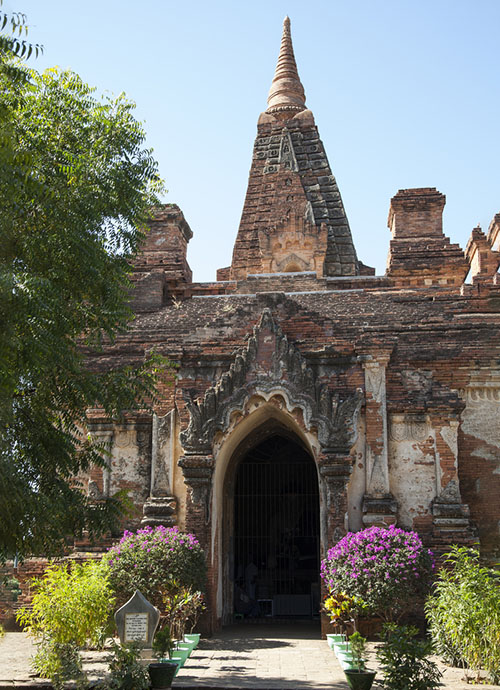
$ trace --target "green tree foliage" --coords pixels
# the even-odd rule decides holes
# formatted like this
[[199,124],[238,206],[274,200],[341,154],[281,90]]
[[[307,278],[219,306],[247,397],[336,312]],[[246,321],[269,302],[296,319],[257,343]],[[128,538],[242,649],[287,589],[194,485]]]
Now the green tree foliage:
[[479,680],[481,670],[486,671],[493,682],[498,683],[500,679],[500,575],[495,571],[481,565],[477,551],[464,547],[454,547],[446,558],[446,567],[440,570],[438,579],[434,586],[432,595],[428,598],[425,608],[430,630],[436,650],[447,661],[457,665],[461,664],[469,668]]
[[[26,38],[28,34],[27,18],[25,14],[21,12],[14,12],[10,13],[0,10],[0,42],[0,57],[5,58],[16,57],[25,59],[29,59],[32,54],[38,55],[43,49],[42,45],[29,43]],[[0,8],[3,4],[2,0],[0,0]]]
[[88,529],[91,537],[105,532],[122,511],[118,496],[95,504],[84,495],[75,477],[95,464],[105,465],[106,449],[82,434],[88,407],[102,407],[109,418],[118,418],[123,411],[143,406],[154,392],[155,364],[150,361],[116,370],[92,371],[86,366],[84,347],[96,350],[125,330],[131,315],[127,302],[129,263],[142,239],[148,212],[162,190],[152,152],[144,147],[144,129],[133,117],[133,104],[123,96],[101,98],[74,73],[51,70],[39,75],[14,59],[24,51],[10,40],[1,40],[0,55],[0,326],[0,557],[54,552],[68,535]]

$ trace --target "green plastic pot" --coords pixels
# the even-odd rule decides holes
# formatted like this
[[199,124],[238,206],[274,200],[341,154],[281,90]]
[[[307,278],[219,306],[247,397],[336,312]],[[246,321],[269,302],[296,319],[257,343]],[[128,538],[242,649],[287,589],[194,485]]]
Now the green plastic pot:
[[351,669],[345,669],[344,672],[349,686],[351,690],[370,690],[377,672],[367,670],[359,671]]
[[[338,658],[340,664],[343,670],[349,669],[356,670],[358,669],[357,661],[353,658],[351,654],[341,654]],[[363,659],[361,662],[361,669],[364,670],[365,666],[365,662]]]
[[345,641],[345,635],[341,634],[327,634],[326,636],[327,642],[330,648],[333,649],[336,642],[341,642]]
[[180,655],[177,651],[173,651],[172,654],[171,660],[176,662],[178,666],[178,670],[179,670],[184,666],[186,659],[185,655]]
[[183,642],[178,645],[179,650],[187,652],[187,657],[188,659],[193,650],[193,646],[185,642]]
[[197,648],[200,638],[200,634],[198,633],[190,633],[184,635],[184,640],[188,643],[190,644],[194,642],[193,648]]
[[341,666],[345,671],[346,668],[350,668],[353,666],[354,662],[353,656],[352,656],[351,652],[340,652],[337,656],[337,658]]
[[334,645],[334,651],[337,656],[340,652],[350,651],[350,646],[348,642],[335,642]]
[[175,659],[178,663],[180,668],[182,668],[186,662],[189,655],[190,650],[187,645],[180,645],[173,650],[172,651],[172,659]]
[[177,671],[178,667],[177,663],[171,660],[148,664],[148,670],[151,681],[152,690],[165,690],[171,687],[172,681]]

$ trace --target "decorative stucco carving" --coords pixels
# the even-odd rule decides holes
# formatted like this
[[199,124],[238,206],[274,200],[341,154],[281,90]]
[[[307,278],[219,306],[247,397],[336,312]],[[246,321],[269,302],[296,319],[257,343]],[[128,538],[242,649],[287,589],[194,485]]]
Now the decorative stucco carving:
[[465,389],[465,397],[468,403],[480,403],[484,401],[491,401],[500,402],[500,387],[486,386],[475,386]]
[[151,433],[151,429],[149,425],[142,429],[138,427],[137,432],[136,439],[138,451],[141,456],[145,456],[150,453]]
[[462,499],[460,494],[459,483],[457,479],[451,479],[448,483],[444,489],[440,492],[439,496],[435,500],[440,503],[451,504],[457,504],[461,503]]
[[326,520],[322,521],[321,530],[322,544],[334,544],[345,535],[345,514],[347,506],[347,486],[353,469],[348,456],[338,456],[327,452],[319,463],[319,471],[321,479],[320,488],[325,508]]
[[420,415],[397,415],[395,414],[390,416],[389,431],[389,436],[390,440],[396,442],[411,441],[424,442],[432,433],[432,428],[428,417]]
[[203,512],[206,525],[210,523],[210,505],[212,485],[213,465],[213,457],[210,453],[206,455],[186,455],[178,461],[183,473],[185,482],[190,490],[192,505]]
[[173,449],[176,411],[174,409],[162,417],[153,414],[152,423],[151,458],[150,497],[144,502],[142,524],[153,526],[158,525],[172,526],[176,524],[176,517],[177,503],[176,499],[171,493],[171,472]]
[[[201,400],[185,399],[190,415],[190,425],[181,434],[181,442],[187,455],[203,455],[211,453],[214,437],[217,431],[225,431],[229,426],[232,413],[243,409],[247,400],[256,393],[269,393],[276,389],[285,390],[292,405],[302,410],[306,427],[317,429],[318,438],[322,447],[348,454],[356,439],[357,419],[363,396],[359,390],[342,400],[322,383],[315,380],[313,372],[296,346],[288,340],[274,320],[270,310],[266,307],[246,346],[235,358],[230,368],[215,385],[208,389]],[[274,350],[268,366],[264,367],[258,357],[260,335],[267,330],[274,338]]]
[[160,417],[153,415],[152,434],[151,492],[151,496],[168,496],[171,492],[171,470],[174,459],[174,453],[176,409],[175,409]]

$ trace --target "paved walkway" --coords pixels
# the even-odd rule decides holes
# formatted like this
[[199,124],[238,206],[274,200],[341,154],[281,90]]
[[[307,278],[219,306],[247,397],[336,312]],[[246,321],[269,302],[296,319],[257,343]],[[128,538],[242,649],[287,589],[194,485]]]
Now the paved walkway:
[[[271,625],[236,625],[225,629],[214,638],[203,639],[173,683],[173,688],[188,690],[199,688],[206,690],[348,690],[344,674],[333,653],[324,640],[319,639],[319,628],[315,625],[297,623],[285,626]],[[8,633],[0,641],[0,690],[15,688],[19,690],[47,690],[51,687],[48,681],[34,678],[30,673],[29,661],[34,649],[30,640],[24,633]],[[84,668],[92,679],[103,678],[106,672],[105,656],[108,652],[85,652],[84,657]],[[470,690],[471,686],[463,682],[463,671],[440,666],[443,672],[443,687],[449,690]],[[375,653],[375,644],[369,644],[369,666],[376,670]],[[481,685],[482,690],[498,690],[498,686]]]
[[336,688],[344,690],[348,688],[344,675],[334,655],[325,641],[319,638],[319,626],[298,623],[285,626],[236,625],[225,629],[214,638],[201,641],[196,654],[176,677],[177,687],[224,688],[234,688],[266,690],[281,689],[285,690],[300,689],[330,690]]

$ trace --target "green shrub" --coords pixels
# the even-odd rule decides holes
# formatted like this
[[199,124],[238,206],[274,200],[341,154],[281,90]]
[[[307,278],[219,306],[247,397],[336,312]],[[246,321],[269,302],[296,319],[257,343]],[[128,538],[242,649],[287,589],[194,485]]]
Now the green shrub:
[[111,655],[107,657],[110,675],[106,681],[97,686],[111,690],[148,690],[150,686],[148,672],[146,667],[142,665],[139,659],[142,647],[140,643],[136,642],[120,645],[113,642]]
[[5,634],[5,632],[3,627],[0,623],[0,640]]
[[156,631],[153,641],[152,646],[154,656],[158,659],[167,658],[165,657],[171,658],[173,650],[175,646],[175,640],[172,635],[170,627],[167,622],[162,629]]
[[179,640],[183,640],[186,628],[190,624],[190,629],[192,630],[200,613],[205,608],[202,593],[198,591],[193,592],[191,588],[182,586],[176,579],[170,579],[161,590],[165,622],[175,639]]
[[206,566],[204,553],[198,541],[193,535],[180,532],[177,527],[168,528],[160,526],[155,528],[146,527],[134,533],[126,531],[119,543],[111,548],[104,558],[110,569],[110,582],[119,603],[123,603],[134,594],[135,589],[139,589],[142,594],[161,610],[165,610],[161,594],[173,579],[182,587],[189,588],[193,591],[204,590],[206,581]]
[[425,607],[431,633],[437,651],[448,661],[468,667],[479,677],[481,668],[487,672],[490,679],[496,683],[500,680],[500,581],[497,572],[480,565],[479,555],[475,550],[463,547],[454,547],[445,559],[446,567],[441,570],[432,595],[428,599]]
[[386,623],[383,628],[382,637],[384,643],[376,653],[384,676],[383,687],[387,690],[432,690],[440,685],[439,679],[442,675],[434,662],[428,658],[432,651],[432,643],[428,640],[420,640],[416,639],[418,632],[417,628],[410,626],[398,626],[393,623]]
[[42,578],[33,581],[32,588],[34,592],[31,608],[22,608],[17,615],[17,620],[31,636],[55,643],[72,643],[80,647],[89,646],[102,647],[109,625],[114,600],[108,581],[108,570],[106,565],[98,561],[89,561],[79,564],[49,565]]
[[349,644],[357,670],[359,671],[363,670],[364,666],[366,650],[366,645],[367,639],[361,635],[357,630],[349,636]]
[[51,679],[54,690],[61,690],[64,686],[65,681],[75,679],[82,685],[86,683],[86,677],[82,670],[82,664],[78,646],[76,644],[68,642],[63,643],[50,640],[44,640],[38,644],[38,650],[35,656],[33,665],[34,669],[39,676]]

